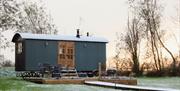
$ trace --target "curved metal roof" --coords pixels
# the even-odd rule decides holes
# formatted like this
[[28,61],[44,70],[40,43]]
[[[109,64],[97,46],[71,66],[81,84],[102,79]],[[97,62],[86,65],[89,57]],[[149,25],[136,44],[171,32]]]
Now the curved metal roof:
[[12,41],[12,42],[16,42],[18,37],[21,37],[22,40],[25,39],[41,40],[57,40],[72,41],[79,41],[94,42],[102,42],[106,43],[109,41],[106,39],[101,37],[87,36],[80,36],[80,38],[76,37],[77,36],[72,36],[58,35],[43,34],[39,34],[25,33],[16,33],[13,38]]

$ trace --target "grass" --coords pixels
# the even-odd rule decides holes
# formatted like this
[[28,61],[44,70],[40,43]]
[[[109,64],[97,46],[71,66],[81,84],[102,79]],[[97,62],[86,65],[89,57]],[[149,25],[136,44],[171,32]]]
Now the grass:
[[176,89],[180,89],[180,77],[139,77],[138,79],[137,77],[138,83],[138,85],[145,86],[155,87],[168,88]]
[[22,80],[21,78],[11,77],[1,77],[0,80],[0,91],[116,91],[116,89],[105,88],[101,87],[91,86],[83,85],[67,84],[38,84]]
[[[114,89],[99,87],[83,85],[65,84],[46,84],[38,84],[26,81],[21,79],[22,78],[15,77],[15,73],[14,68],[10,67],[12,68],[1,68],[0,71],[0,91],[116,91],[118,90]],[[138,83],[138,85],[145,86],[156,87],[171,88],[176,89],[180,89],[180,77],[139,77],[138,79],[137,77]]]
[[[0,91],[116,91],[118,90],[114,89],[99,87],[83,85],[65,84],[38,84],[26,81],[21,79],[22,78],[12,77],[1,77],[0,80]],[[142,78],[137,78],[138,80],[138,84],[142,86],[160,87],[170,88],[179,89],[180,89],[180,78],[178,77],[160,77],[156,78],[144,77],[140,77]]]
[[7,90],[15,90],[13,89],[19,90],[23,88],[23,86],[24,86],[31,83],[24,81],[19,78],[13,77],[1,77],[0,80],[0,90],[6,91]]
[[5,68],[0,68],[0,91],[117,91],[114,89],[99,87],[83,85],[65,84],[38,84],[26,81],[21,78],[16,77],[15,74],[14,67],[3,67]]

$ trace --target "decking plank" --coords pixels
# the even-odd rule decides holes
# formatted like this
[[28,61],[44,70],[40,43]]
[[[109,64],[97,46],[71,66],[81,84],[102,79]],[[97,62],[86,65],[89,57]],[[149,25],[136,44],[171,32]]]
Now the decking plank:
[[148,91],[180,91],[180,90],[166,88],[162,88],[148,87],[141,86],[129,85],[120,84],[108,82],[96,81],[85,81],[84,83],[88,85],[100,86],[107,87],[115,88],[119,89],[130,90],[141,90],[145,91],[143,90]]

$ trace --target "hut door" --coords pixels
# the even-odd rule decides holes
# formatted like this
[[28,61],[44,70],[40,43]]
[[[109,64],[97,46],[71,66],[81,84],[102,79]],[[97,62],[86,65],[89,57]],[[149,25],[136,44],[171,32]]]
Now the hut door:
[[74,58],[75,60],[74,55],[74,42],[59,42],[58,45],[59,49],[58,47],[59,51],[58,49],[58,64],[62,66],[63,67],[70,67],[74,68],[75,66]]

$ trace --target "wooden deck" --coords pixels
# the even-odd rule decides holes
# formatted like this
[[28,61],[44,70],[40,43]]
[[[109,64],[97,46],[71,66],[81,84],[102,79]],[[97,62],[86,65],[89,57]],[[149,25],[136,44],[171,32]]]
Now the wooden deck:
[[133,85],[137,85],[137,80],[135,79],[105,79],[91,78],[68,78],[54,79],[49,79],[37,78],[39,79],[31,78],[26,78],[25,80],[37,83],[48,84],[84,84],[86,80],[87,81],[96,81],[109,82],[122,84]]
[[166,88],[162,88],[148,87],[141,86],[129,85],[120,84],[108,82],[96,81],[85,81],[85,84],[89,85],[98,86],[107,87],[119,89],[126,90],[131,90],[146,91],[178,91],[180,90]]
[[[95,80],[97,81],[108,82],[121,84],[130,85],[137,85],[137,80],[135,79],[98,79],[100,80]],[[87,80],[86,79],[86,81],[87,81]]]
[[83,84],[97,86],[107,87],[119,89],[128,90],[132,90],[147,91],[178,91],[180,90],[165,88],[161,88],[149,87],[141,86],[137,86],[137,80],[135,79],[112,79],[108,78],[110,79],[104,78],[100,79],[96,78],[68,78],[54,79],[50,78],[52,79],[38,78],[27,78],[24,80],[26,80],[37,83],[48,84]]
[[44,79],[43,82],[43,84],[83,84],[84,83],[84,79]]

